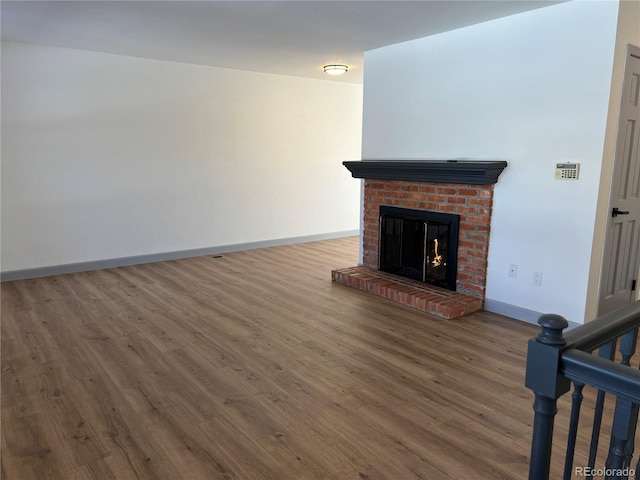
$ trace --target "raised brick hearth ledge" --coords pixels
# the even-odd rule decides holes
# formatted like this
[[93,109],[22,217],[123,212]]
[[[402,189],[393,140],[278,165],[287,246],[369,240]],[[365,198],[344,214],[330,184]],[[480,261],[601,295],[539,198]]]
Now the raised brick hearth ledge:
[[482,309],[483,303],[482,298],[433,286],[420,282],[390,274],[365,266],[357,266],[332,270],[332,278],[335,282],[369,292],[373,294],[445,319],[455,319]]

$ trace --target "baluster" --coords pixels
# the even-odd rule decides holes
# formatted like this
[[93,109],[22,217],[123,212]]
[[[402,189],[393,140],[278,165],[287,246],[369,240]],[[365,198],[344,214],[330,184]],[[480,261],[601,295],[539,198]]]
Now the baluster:
[[565,463],[564,480],[570,480],[572,475],[573,464],[576,442],[580,411],[583,397],[583,393],[584,384],[575,382],[574,385],[574,391],[572,395],[572,404],[570,424],[569,433]]
[[[636,461],[635,472],[635,480],[640,480],[640,456],[637,462]],[[638,333],[638,328],[636,328],[636,336]],[[638,408],[638,405],[635,405],[636,409]],[[637,427],[637,423],[636,421],[636,425]],[[639,367],[640,369],[640,364]],[[635,439],[635,434],[634,437]]]
[[[638,418],[638,404],[631,404],[629,408],[628,419],[629,424],[625,432],[627,436],[624,446],[624,453],[623,468],[630,467],[634,449],[634,441]],[[620,347],[620,352],[622,357],[621,364],[625,365],[630,367],[630,361],[636,350],[638,335],[638,329],[637,328],[628,332],[622,336]]]
[[[617,471],[622,470],[630,465],[630,458],[628,455],[628,445],[630,440],[635,433],[635,425],[637,421],[637,407],[634,407],[633,403],[625,398],[619,397],[616,402],[610,445],[606,465],[607,470],[617,473]],[[620,474],[607,477],[607,480],[615,480],[623,478]]]
[[638,330],[637,328],[630,331],[623,335],[621,339],[620,352],[622,356],[621,364],[628,366],[630,366],[630,359],[635,353],[638,334]]
[[[638,406],[624,398],[617,398],[616,404],[608,457],[607,456],[606,467],[613,470],[622,470],[630,466],[634,448],[634,439],[638,418]],[[638,332],[636,328],[621,336],[620,352],[622,357],[621,363],[630,367],[630,360],[635,352]],[[609,478],[615,479],[624,477],[617,475]]]
[[[595,465],[597,454],[602,419],[604,407],[605,395],[604,391],[599,390],[597,396],[592,433],[589,452],[588,465],[590,471],[593,471]],[[601,346],[598,353],[601,358],[605,358],[610,360],[614,360],[617,340],[614,340],[609,343]],[[586,480],[593,480],[593,475],[588,475]]]
[[630,426],[629,438],[626,444],[625,455],[625,467],[630,467],[634,451],[635,445],[635,433],[637,428],[638,416],[639,407],[638,404],[632,404],[632,413],[629,428]]
[[[597,398],[595,407],[594,420],[590,445],[589,456],[587,465],[592,470],[594,468],[597,455],[602,418],[604,409],[605,393],[604,391],[598,390]],[[586,480],[593,480],[593,475],[587,475]]]

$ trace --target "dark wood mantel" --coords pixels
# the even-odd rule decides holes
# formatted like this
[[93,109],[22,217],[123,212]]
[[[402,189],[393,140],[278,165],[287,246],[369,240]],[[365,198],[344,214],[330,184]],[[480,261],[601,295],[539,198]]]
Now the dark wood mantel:
[[362,161],[346,161],[342,163],[351,173],[354,178],[414,181],[482,185],[497,184],[498,177],[507,166],[507,161],[442,160],[364,160]]

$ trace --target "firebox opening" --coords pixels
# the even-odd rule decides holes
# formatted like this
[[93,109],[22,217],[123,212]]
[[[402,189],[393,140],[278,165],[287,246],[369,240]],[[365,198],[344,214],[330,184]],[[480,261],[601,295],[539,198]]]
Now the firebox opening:
[[391,273],[443,287],[455,291],[456,287],[457,255],[459,224],[459,215],[387,206],[380,206],[379,270]]

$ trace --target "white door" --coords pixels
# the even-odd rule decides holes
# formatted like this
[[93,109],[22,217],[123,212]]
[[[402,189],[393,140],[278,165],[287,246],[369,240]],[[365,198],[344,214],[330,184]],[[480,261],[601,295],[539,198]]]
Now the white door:
[[624,306],[635,300],[640,260],[639,246],[640,242],[640,148],[638,144],[640,140],[640,48],[629,46],[626,61],[623,92],[614,165],[613,181],[602,274],[600,285],[600,294],[598,314],[602,315]]

